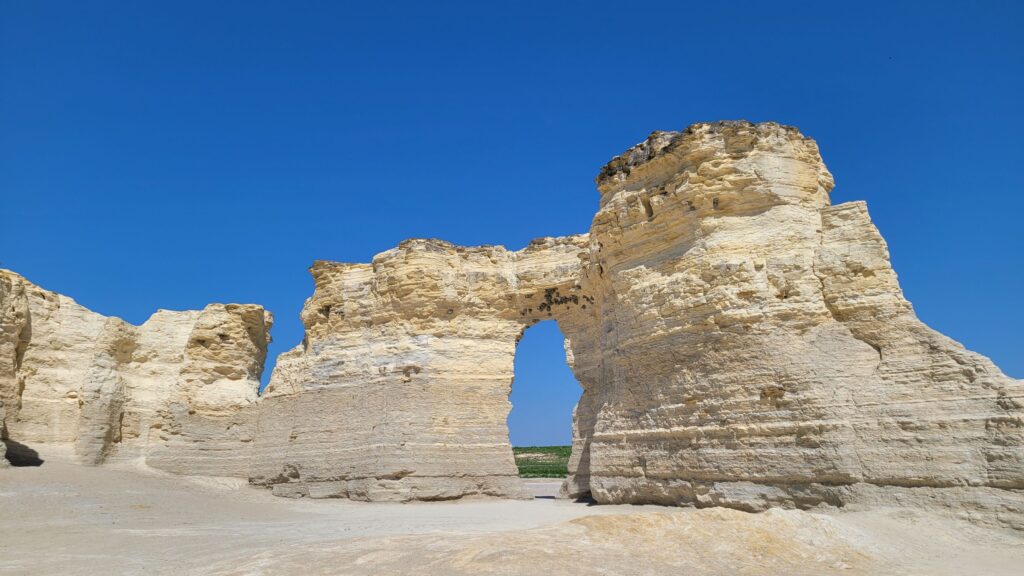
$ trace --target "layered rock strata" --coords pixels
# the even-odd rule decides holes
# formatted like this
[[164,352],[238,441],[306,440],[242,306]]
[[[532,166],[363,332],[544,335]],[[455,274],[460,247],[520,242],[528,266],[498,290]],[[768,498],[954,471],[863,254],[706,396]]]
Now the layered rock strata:
[[516,344],[527,327],[543,319],[557,317],[566,331],[590,335],[594,317],[587,311],[593,300],[581,287],[581,256],[590,246],[586,235],[538,241],[516,253],[500,247],[461,248],[439,240],[411,240],[375,257],[371,265],[318,262],[311,268],[317,289],[301,313],[307,334],[300,347],[281,355],[261,403],[253,480],[272,484],[276,493],[352,497],[362,499],[447,499],[469,494],[527,497],[513,461],[506,423]]
[[611,162],[597,179],[602,203],[591,230],[591,240],[599,249],[600,283],[588,289],[604,302],[606,334],[601,361],[603,378],[583,395],[597,417],[589,437],[589,473],[570,482],[571,493],[589,492],[600,502],[698,503],[756,510],[775,504],[843,503],[855,491],[872,492],[871,487],[950,489],[934,498],[961,498],[960,488],[977,488],[977,498],[1000,503],[1008,497],[1020,511],[1019,492],[1024,486],[1023,383],[1006,377],[990,361],[921,324],[901,292],[884,243],[861,202],[830,206],[828,195],[833,183],[813,141],[784,126],[725,123],[693,126],[683,133],[658,133]]
[[255,421],[245,409],[256,402],[272,318],[261,306],[213,303],[201,311],[159,311],[140,326],[92,312],[64,296],[38,288],[13,272],[0,271],[0,401],[4,408],[2,427],[3,439],[31,447],[35,444],[67,444],[84,463],[99,464],[112,459],[142,458],[154,467],[178,473],[247,476]]
[[573,453],[564,494],[609,503],[689,504],[759,510],[772,506],[894,502],[940,502],[1024,526],[1024,384],[1002,374],[990,361],[923,325],[902,295],[884,243],[861,202],[831,206],[832,179],[814,142],[788,126],[725,122],[695,125],[682,132],[658,132],[613,160],[597,176],[601,202],[588,235],[540,239],[519,252],[492,246],[465,248],[437,240],[409,240],[364,264],[314,263],[315,291],[301,312],[307,335],[298,347],[281,355],[264,396],[256,396],[270,317],[256,306],[212,305],[202,312],[160,312],[139,328],[91,313],[10,273],[0,277],[0,396],[10,438],[75,443],[77,454],[90,463],[123,454],[142,454],[151,464],[174,472],[245,476],[281,495],[381,500],[446,499],[469,495],[526,496],[513,462],[506,424],[516,342],[530,325],[555,319],[566,339],[566,357],[584,392],[575,411]]

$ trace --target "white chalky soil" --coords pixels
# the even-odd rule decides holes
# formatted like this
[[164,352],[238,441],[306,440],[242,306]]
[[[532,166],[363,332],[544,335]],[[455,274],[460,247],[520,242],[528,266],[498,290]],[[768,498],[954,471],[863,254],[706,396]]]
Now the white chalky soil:
[[1024,573],[1024,533],[981,528],[952,517],[898,510],[862,512],[807,512],[775,510],[759,515],[720,509],[697,510],[643,506],[592,506],[551,498],[559,481],[540,479],[529,483],[539,498],[533,501],[482,499],[449,502],[400,504],[281,499],[237,480],[189,479],[127,468],[85,467],[69,462],[60,450],[40,450],[46,462],[40,467],[0,468],[0,574],[516,574],[535,573],[558,574],[957,574],[1018,575]]

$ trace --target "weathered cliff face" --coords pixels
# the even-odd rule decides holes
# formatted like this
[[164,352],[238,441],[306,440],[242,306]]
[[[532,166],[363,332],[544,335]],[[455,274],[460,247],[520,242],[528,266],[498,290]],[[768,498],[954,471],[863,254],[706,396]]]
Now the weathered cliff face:
[[[20,397],[20,386],[18,377],[28,336],[27,325],[27,302],[24,295],[25,285],[21,278],[11,274],[0,273],[0,440],[7,440],[6,425],[8,412],[13,411],[13,407]],[[0,441],[0,468],[8,465],[6,454],[7,450],[6,443]]]
[[1020,510],[1019,489],[1024,487],[1020,382],[1004,377],[994,365],[920,324],[901,293],[884,244],[861,202],[831,207],[828,195],[834,183],[813,142],[787,126],[739,123],[698,124],[680,133],[657,133],[608,164],[597,179],[602,198],[589,235],[543,241],[518,253],[496,248],[459,248],[437,241],[410,241],[362,266],[321,262],[312,267],[317,289],[302,313],[308,336],[301,346],[282,356],[261,409],[254,476],[280,493],[367,499],[444,498],[475,493],[519,495],[505,428],[515,343],[525,327],[541,318],[555,318],[567,340],[568,358],[584,391],[574,417],[574,449],[565,493],[605,502],[722,505],[744,509],[879,499],[879,492],[907,499],[924,497]]
[[244,408],[255,402],[272,318],[259,305],[211,304],[202,311],[175,312],[160,310],[139,327],[91,312],[68,298],[36,287],[14,273],[0,270],[0,400],[4,404],[3,438],[26,444],[70,444],[83,463],[98,464],[113,458],[142,458],[155,467],[183,473],[247,476],[246,443],[252,440],[253,418],[243,418],[243,425],[234,426]]
[[513,462],[506,424],[516,343],[526,328],[542,319],[555,319],[566,338],[567,358],[584,391],[574,415],[574,443],[566,496],[590,495],[599,502],[716,505],[742,509],[856,502],[947,503],[1024,526],[1024,383],[1004,376],[991,362],[924,326],[903,297],[884,244],[863,203],[829,205],[833,182],[813,141],[781,125],[730,122],[694,125],[683,132],[659,132],[610,162],[599,174],[600,206],[588,235],[542,239],[517,252],[498,247],[461,248],[438,240],[410,240],[364,264],[318,262],[311,268],[316,289],[301,313],[307,334],[301,345],[281,356],[264,397],[255,396],[271,321],[259,306],[212,305],[200,312],[159,312],[140,327],[94,314],[11,273],[0,274],[0,414],[8,437],[31,442],[73,442],[84,461],[96,463],[116,457],[141,456],[152,465],[178,473],[246,476],[282,495],[382,500],[445,499],[475,494],[524,497]]
[[540,241],[516,253],[500,247],[461,248],[438,240],[412,240],[376,257],[371,265],[318,262],[311,268],[317,288],[302,312],[307,337],[299,347],[281,356],[261,403],[253,480],[274,485],[275,494],[341,496],[362,499],[447,499],[469,494],[526,497],[511,455],[507,425],[515,346],[524,329],[539,320],[555,316],[568,327],[583,322],[588,298],[579,287],[580,255],[588,247],[586,236]]
[[597,413],[589,446],[590,474],[569,486],[574,493],[590,491],[598,501],[718,504],[754,510],[773,504],[840,502],[866,486],[949,488],[1024,488],[1021,382],[1009,379],[987,360],[922,325],[901,293],[884,244],[861,202],[830,207],[827,195],[833,184],[813,142],[784,126],[729,124],[697,125],[683,133],[657,134],[609,164],[598,179],[603,201],[590,233],[603,273],[586,288],[600,300],[605,330],[598,386],[588,386],[588,413]]

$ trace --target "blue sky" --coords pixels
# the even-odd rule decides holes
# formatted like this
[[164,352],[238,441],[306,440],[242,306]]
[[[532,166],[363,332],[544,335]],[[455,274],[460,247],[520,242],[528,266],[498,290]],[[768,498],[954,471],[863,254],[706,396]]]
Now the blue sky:
[[[722,119],[773,120],[796,126],[817,141],[837,182],[833,202],[864,199],[890,247],[904,289],[923,321],[995,360],[1010,375],[1024,378],[1024,231],[1024,113],[1024,13],[1019,2],[797,2],[744,3],[456,2],[347,4],[339,2],[0,2],[0,263],[97,311],[141,323],[157,308],[190,309],[213,301],[260,302],[277,315],[272,356],[300,342],[299,309],[313,287],[306,269],[314,259],[363,261],[409,237],[438,237],[461,244],[500,244],[519,249],[535,237],[586,231],[598,202],[592,179],[607,160],[657,129],[680,129],[693,122]],[[528,332],[517,360],[513,443],[554,443],[568,439],[570,410],[580,391],[565,368],[558,329],[541,325]]]

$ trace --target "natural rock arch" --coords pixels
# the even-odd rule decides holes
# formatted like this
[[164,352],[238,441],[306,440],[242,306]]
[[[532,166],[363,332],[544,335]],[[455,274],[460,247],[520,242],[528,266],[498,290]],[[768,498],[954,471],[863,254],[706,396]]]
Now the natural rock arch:
[[[83,458],[140,457],[153,466],[180,473],[246,476],[282,495],[380,500],[445,499],[474,494],[526,496],[512,460],[506,425],[516,337],[539,319],[555,318],[570,344],[572,368],[584,391],[574,417],[573,455],[565,495],[591,494],[597,502],[715,505],[744,509],[866,501],[939,502],[999,511],[998,519],[1024,527],[1024,387],[988,361],[922,324],[904,299],[884,243],[862,203],[829,204],[833,181],[812,140],[775,123],[726,122],[694,125],[682,132],[658,132],[608,163],[597,178],[601,204],[588,234],[538,240],[519,252],[492,246],[465,248],[437,240],[410,240],[362,265],[317,261],[311,269],[316,289],[301,313],[307,335],[300,346],[280,356],[265,395],[255,398],[271,318],[257,305],[212,305],[202,312],[160,312],[141,327],[118,324],[4,271],[0,280],[0,418],[26,442],[76,442]],[[114,447],[112,425],[127,426]],[[134,391],[119,404],[117,390]]]
[[[890,496],[913,487],[930,489],[930,499],[962,500],[962,486],[973,486],[972,499],[1020,509],[1016,494],[997,489],[1024,487],[1020,421],[1021,383],[1004,377],[992,364],[922,325],[902,296],[883,241],[860,203],[830,206],[831,178],[813,141],[785,126],[737,122],[695,125],[680,133],[657,133],[609,163],[599,175],[600,207],[588,235],[542,240],[517,253],[494,247],[460,248],[439,241],[413,240],[378,256],[370,266],[319,263],[312,268],[317,288],[303,315],[308,328],[305,346],[283,355],[262,408],[253,474],[284,494],[337,495],[366,499],[445,498],[474,493],[520,495],[503,428],[515,335],[540,314],[556,318],[570,345],[574,372],[584,390],[575,415],[572,471],[564,490],[569,497],[590,493],[598,502],[722,505],[756,511],[770,505],[809,505],[875,497],[879,486]],[[322,429],[294,431],[296,416],[322,407],[357,419],[325,439]],[[287,483],[274,483],[283,465],[299,468]],[[279,404],[303,404],[302,410],[280,411]],[[946,440],[951,433],[965,440],[952,447]],[[343,458],[323,447],[345,446]],[[343,438],[349,430],[360,435],[354,443]]]
[[[371,265],[318,262],[312,269],[316,288],[302,315],[308,332],[302,346],[282,356],[262,400],[254,479],[273,483],[279,493],[383,499],[440,499],[475,493],[519,497],[528,495],[517,475],[508,438],[507,418],[516,344],[526,328],[544,319],[555,319],[570,342],[593,324],[593,300],[581,284],[581,252],[587,245],[587,236],[541,240],[516,253],[500,247],[461,248],[439,240],[412,240],[376,257]],[[307,446],[327,443],[350,447],[353,443],[333,433],[358,433],[356,443],[381,455],[369,461],[361,450],[346,461],[344,452],[317,452],[322,459],[296,462],[295,454],[309,454]],[[320,409],[343,412],[360,424],[327,432],[292,416]],[[297,472],[285,483],[274,483],[283,466],[294,466]],[[574,364],[577,377],[585,377]]]

